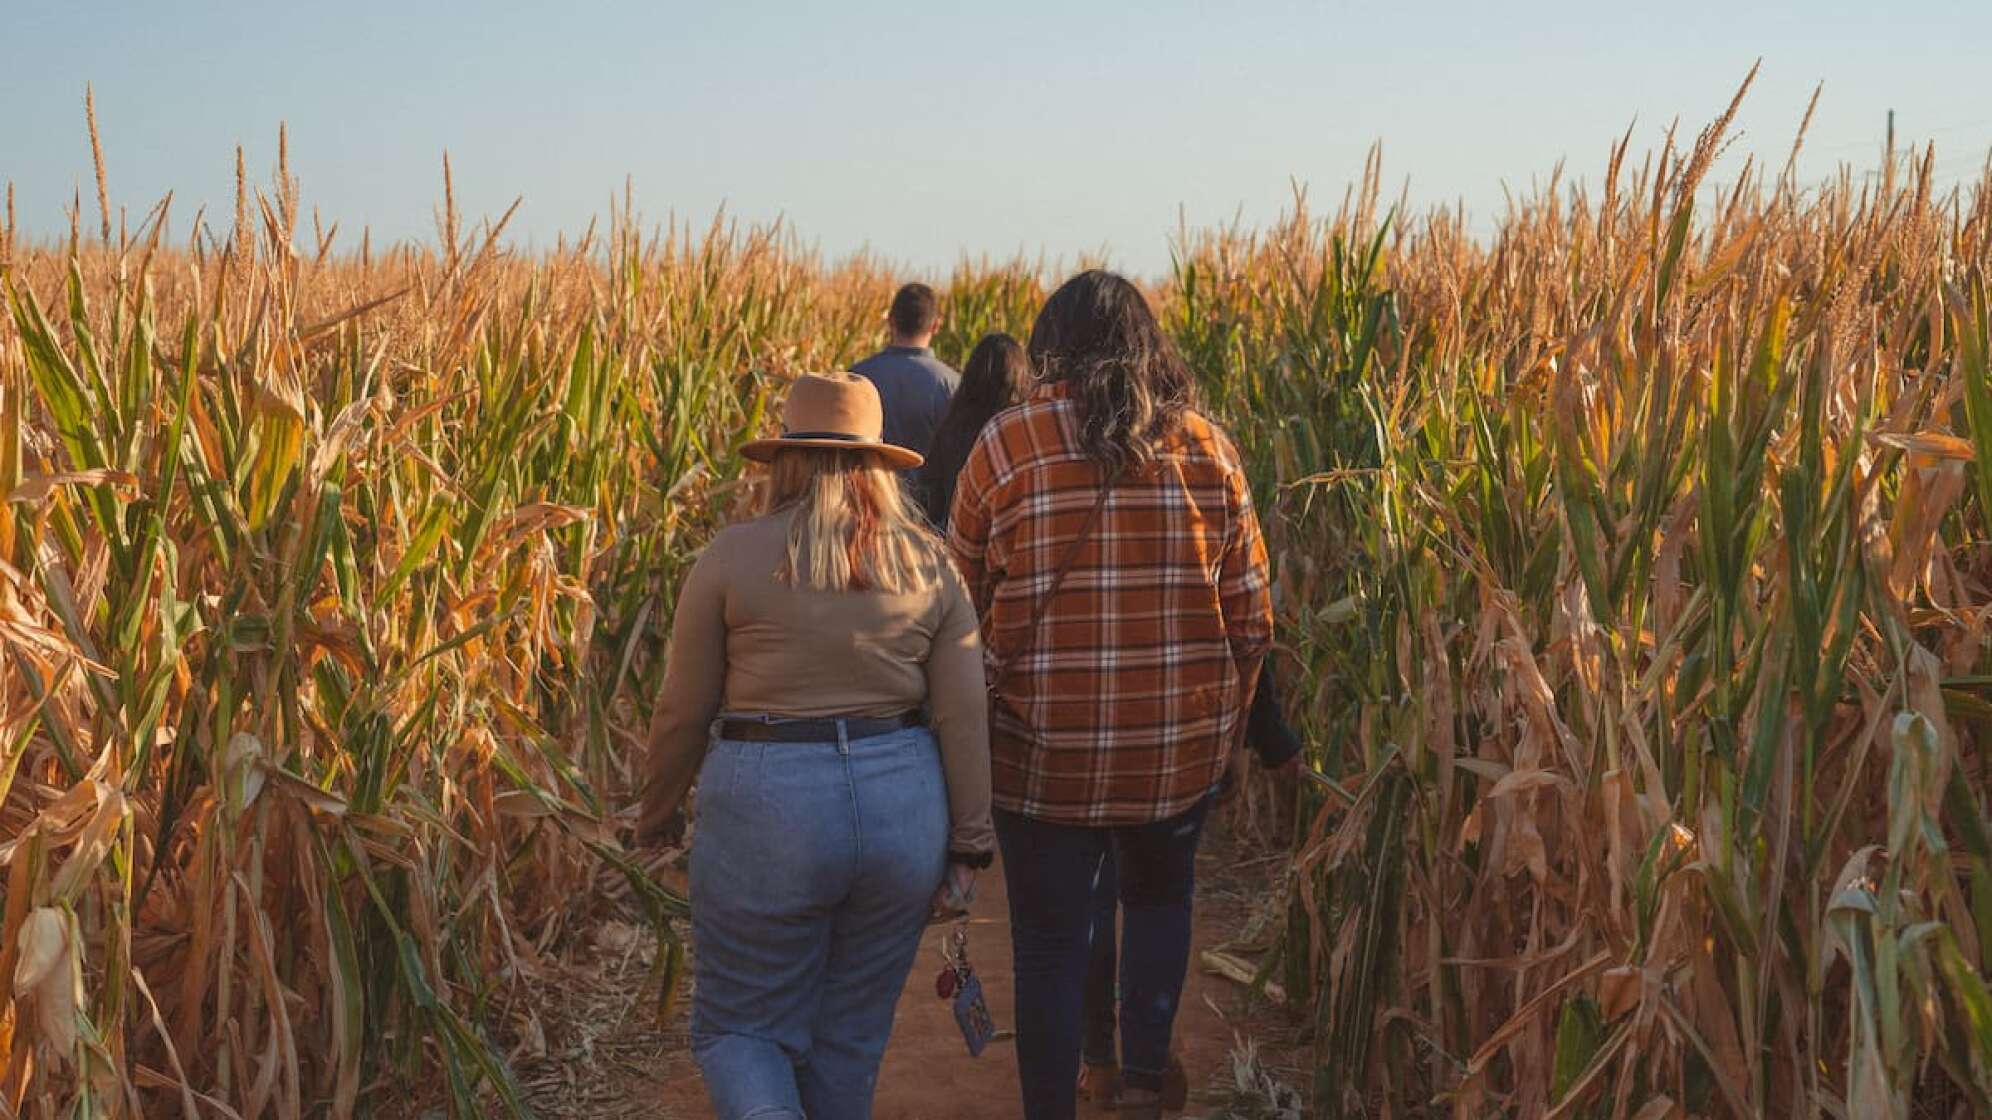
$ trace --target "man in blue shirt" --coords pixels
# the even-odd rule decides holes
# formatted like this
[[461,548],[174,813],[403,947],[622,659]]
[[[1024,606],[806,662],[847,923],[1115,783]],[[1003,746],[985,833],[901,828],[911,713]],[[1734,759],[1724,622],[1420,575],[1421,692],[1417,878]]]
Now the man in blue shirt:
[[959,383],[959,373],[934,356],[930,345],[940,321],[938,297],[932,288],[919,282],[903,285],[894,296],[888,315],[892,341],[885,349],[853,366],[851,371],[872,381],[879,393],[884,411],[883,440],[925,454]]

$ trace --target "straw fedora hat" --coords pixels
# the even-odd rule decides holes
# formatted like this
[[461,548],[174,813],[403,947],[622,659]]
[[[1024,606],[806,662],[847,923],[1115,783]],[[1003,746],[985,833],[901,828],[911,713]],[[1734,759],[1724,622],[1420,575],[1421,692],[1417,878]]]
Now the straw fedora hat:
[[923,456],[910,449],[882,442],[883,410],[878,392],[870,380],[855,374],[840,372],[802,375],[793,383],[785,403],[782,436],[750,441],[740,451],[747,459],[767,463],[783,448],[809,448],[868,451],[892,469],[911,469],[923,464]]

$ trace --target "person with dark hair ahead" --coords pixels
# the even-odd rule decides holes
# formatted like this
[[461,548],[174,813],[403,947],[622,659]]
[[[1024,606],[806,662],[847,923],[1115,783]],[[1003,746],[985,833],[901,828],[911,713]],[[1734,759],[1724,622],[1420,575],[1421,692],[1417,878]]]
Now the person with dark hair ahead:
[[933,288],[923,283],[908,283],[897,290],[888,313],[890,340],[885,349],[853,365],[850,370],[872,382],[878,391],[884,411],[884,441],[925,454],[959,384],[959,374],[935,356],[930,346],[940,323],[939,299]]
[[[963,368],[961,384],[936,434],[919,476],[918,497],[933,525],[945,532],[959,474],[983,429],[1000,413],[1017,405],[1030,388],[1032,377],[1024,348],[1008,333],[990,333],[980,340]],[[1118,1040],[1118,879],[1110,851],[1103,861],[1094,885],[1090,959],[1084,988],[1082,1098],[1111,1109],[1120,1091]],[[1246,744],[1270,773],[1290,777],[1301,769],[1303,742],[1284,716],[1270,662],[1263,665],[1250,708]],[[1182,1063],[1172,1057],[1163,1080],[1163,1105],[1180,1110],[1186,1102],[1188,1085]]]
[[992,805],[1011,911],[1019,1071],[1027,1120],[1071,1120],[1076,1110],[1095,884],[1111,851],[1125,927],[1120,947],[1121,1115],[1136,1120],[1161,1117],[1173,1026],[1189,961],[1196,854],[1205,816],[1228,769],[1239,764],[1250,701],[1273,634],[1267,552],[1233,441],[1196,409],[1193,379],[1137,287],[1120,276],[1094,269],[1071,279],[1051,296],[1034,323],[1027,354],[1039,382],[1024,405],[1001,414],[983,430],[961,473],[951,509],[948,539],[982,624],[990,703]]
[[936,528],[945,531],[958,476],[983,428],[999,413],[1019,403],[1030,384],[1029,364],[1023,348],[1009,333],[986,334],[971,353],[963,371],[960,386],[935,433],[918,479],[917,495],[929,519]]

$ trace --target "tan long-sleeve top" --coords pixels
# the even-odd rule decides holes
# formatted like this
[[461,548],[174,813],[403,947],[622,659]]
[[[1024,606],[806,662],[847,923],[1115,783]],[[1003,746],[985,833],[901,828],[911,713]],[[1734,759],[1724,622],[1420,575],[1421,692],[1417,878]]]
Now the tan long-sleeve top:
[[865,591],[830,592],[789,587],[775,577],[785,553],[789,513],[780,511],[722,531],[703,552],[684,582],[675,616],[663,688],[651,725],[642,810],[644,831],[670,818],[689,790],[705,757],[710,724],[720,713],[796,717],[889,716],[927,705],[940,752],[950,809],[949,851],[972,854],[992,851],[987,706],[977,619],[961,579],[946,559],[937,557],[941,577],[922,591],[900,594]]

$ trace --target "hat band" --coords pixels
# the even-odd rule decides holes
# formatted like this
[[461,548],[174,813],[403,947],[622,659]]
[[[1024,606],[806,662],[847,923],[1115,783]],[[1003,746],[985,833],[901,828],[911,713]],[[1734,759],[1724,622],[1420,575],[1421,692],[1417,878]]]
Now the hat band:
[[782,439],[792,439],[832,440],[859,443],[871,443],[876,441],[853,433],[830,431],[784,431]]

